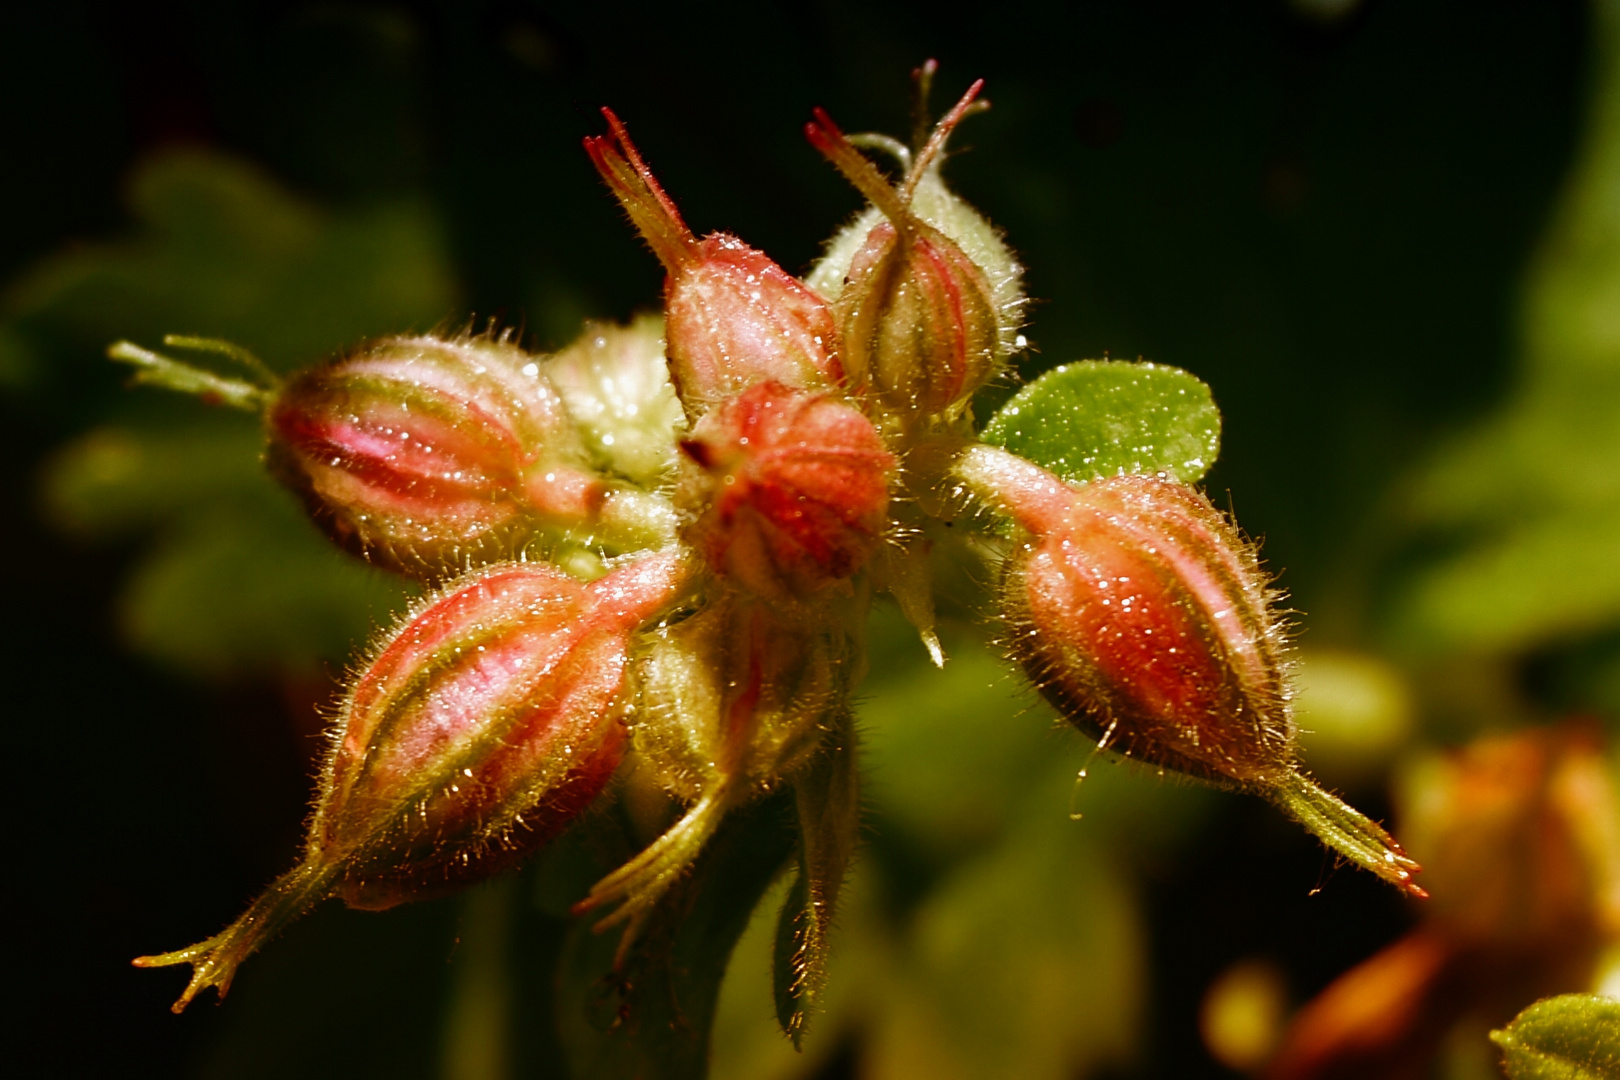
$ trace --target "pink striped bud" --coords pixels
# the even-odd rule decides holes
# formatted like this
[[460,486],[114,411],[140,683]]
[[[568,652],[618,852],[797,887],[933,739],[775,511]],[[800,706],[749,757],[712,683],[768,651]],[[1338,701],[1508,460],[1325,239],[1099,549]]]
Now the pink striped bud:
[[1414,895],[1426,895],[1411,879],[1419,869],[1385,830],[1310,780],[1299,767],[1286,673],[1286,635],[1252,545],[1195,489],[1159,476],[1114,476],[1076,487],[1003,450],[981,445],[962,453],[955,474],[983,499],[1010,516],[1030,537],[1005,565],[1003,601],[1013,653],[1048,700],[1101,747],[1206,780],[1264,794],[1339,853]]
[[681,446],[685,457],[676,503],[699,514],[683,535],[717,573],[764,597],[806,597],[832,582],[848,579],[864,565],[880,539],[886,521],[889,483],[896,464],[871,422],[861,412],[835,398],[764,381],[707,412]]
[[280,480],[303,497],[312,515],[341,546],[393,568],[422,577],[439,577],[473,562],[517,554],[531,541],[597,543],[619,550],[650,546],[659,539],[659,515],[646,494],[606,481],[592,469],[578,431],[536,358],[499,337],[451,340],[417,336],[381,339],[344,358],[306,371],[284,384],[267,411],[270,467]]
[[763,253],[724,233],[697,240],[640,156],[617,116],[603,109],[612,135],[588,138],[584,144],[594,164],[668,273],[665,290],[666,339],[672,380],[689,416],[695,417],[715,402],[764,379],[799,388],[827,388],[843,382],[835,321],[828,304]]
[[900,412],[932,417],[957,411],[994,374],[1002,353],[998,298],[985,273],[954,240],[916,214],[912,205],[919,183],[933,171],[949,133],[974,105],[982,81],[974,84],[917,152],[900,184],[892,186],[819,108],[805,130],[809,139],[886,218],[870,228],[849,262],[833,305],[844,343],[844,363],[857,387],[870,381],[883,401]]
[[674,548],[635,561],[586,586],[549,565],[500,563],[432,598],[383,643],[342,704],[333,747],[323,774],[303,860],[223,933],[188,949],[136,961],[143,967],[191,963],[195,973],[176,1010],[210,984],[225,992],[239,964],[279,928],[325,897],[339,896],[351,906],[374,910],[447,892],[513,865],[571,821],[606,786],[622,755],[625,670],[632,634],[680,596],[689,576],[685,557]]

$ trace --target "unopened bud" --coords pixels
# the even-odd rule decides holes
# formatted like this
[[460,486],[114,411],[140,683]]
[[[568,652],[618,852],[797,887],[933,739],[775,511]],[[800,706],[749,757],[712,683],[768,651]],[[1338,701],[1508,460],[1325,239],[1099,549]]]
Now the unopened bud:
[[683,534],[715,571],[762,597],[806,597],[829,583],[849,578],[867,562],[885,527],[889,483],[896,464],[871,422],[859,411],[836,398],[765,381],[707,412],[681,446],[685,456],[676,504],[700,512]]
[[446,892],[510,866],[560,830],[604,788],[623,754],[622,693],[631,638],[641,625],[679,598],[689,576],[685,556],[672,548],[621,567],[587,586],[543,564],[499,564],[433,598],[384,643],[343,703],[302,860],[223,933],[188,949],[138,960],[141,967],[191,963],[195,971],[176,1011],[208,985],[225,992],[239,964],[277,930],[320,900],[337,895],[356,908],[377,909]]
[[1269,609],[1265,582],[1251,550],[1206,499],[1191,487],[1154,477],[1120,475],[1075,489],[1066,516],[1010,561],[1005,586],[1017,653],[1043,692],[1069,717],[1126,754],[1205,778],[1248,785],[1270,783],[1292,768],[1294,727],[1283,678],[1281,630]]
[[614,551],[654,545],[670,523],[657,498],[605,479],[593,468],[576,426],[542,370],[541,361],[500,337],[447,340],[429,337],[385,338],[336,361],[309,370],[283,384],[267,411],[270,469],[296,493],[340,545],[396,569],[426,577],[442,576],[477,560],[516,554],[532,539],[603,545]]
[[1005,451],[978,445],[963,453],[956,475],[1030,533],[1030,539],[1006,564],[1003,601],[1013,653],[1046,698],[1101,747],[1199,778],[1265,794],[1340,853],[1414,894],[1423,894],[1411,880],[1418,867],[1383,829],[1304,777],[1298,762],[1285,668],[1286,635],[1252,546],[1197,490],[1161,476],[1115,476],[1076,487]]
[[782,613],[765,603],[731,594],[681,621],[648,634],[636,666],[638,698],[632,719],[632,737],[641,762],[670,793],[689,805],[685,814],[655,842],[597,885],[575,911],[590,911],[621,900],[623,904],[598,927],[629,921],[626,945],[633,936],[637,920],[701,850],[727,812],[759,795],[804,766],[839,722],[849,692],[862,673],[860,650],[840,604],[808,612]]
[[696,239],[639,154],[617,116],[604,109],[612,135],[587,138],[585,146],[598,170],[667,271],[664,307],[671,377],[689,415],[694,418],[715,402],[767,378],[794,387],[825,388],[843,383],[835,320],[828,304],[763,253],[724,233]]
[[676,465],[675,436],[685,425],[684,413],[670,383],[661,317],[644,315],[628,326],[589,322],[578,339],[544,363],[542,369],[575,422],[594,463],[600,468],[644,487],[653,488],[668,478]]
[[[1017,265],[989,226],[942,185],[937,166],[949,133],[974,106],[981,83],[976,83],[915,150],[892,146],[908,165],[904,178],[893,187],[819,108],[805,130],[810,140],[874,206],[834,242],[828,258],[811,276],[811,283],[832,299],[844,342],[844,364],[855,387],[870,382],[890,408],[923,417],[954,416],[993,374],[1013,348],[1020,305]],[[921,201],[944,213],[936,223],[922,213]],[[969,250],[979,252],[987,265],[981,266]]]

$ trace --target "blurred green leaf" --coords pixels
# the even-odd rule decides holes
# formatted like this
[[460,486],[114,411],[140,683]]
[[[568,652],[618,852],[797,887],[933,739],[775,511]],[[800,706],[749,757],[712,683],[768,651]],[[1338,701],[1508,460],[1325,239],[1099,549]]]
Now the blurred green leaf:
[[1118,474],[1151,474],[1164,472],[1186,483],[1195,483],[1209,470],[1219,453],[1220,417],[1207,385],[1186,371],[1158,364],[1109,361],[1084,361],[1056,367],[1025,387],[995,414],[982,433],[983,440],[1016,453],[1071,481],[1084,482]]
[[711,1031],[718,997],[731,952],[764,893],[792,853],[791,795],[785,790],[729,815],[689,873],[661,900],[621,970],[612,965],[618,934],[594,934],[588,920],[577,920],[570,932],[559,970],[558,1025],[575,1076],[631,1076],[652,1080],[698,1080],[707,1074]]
[[1620,503],[1598,509],[1544,514],[1478,541],[1456,556],[1432,567],[1406,588],[1392,636],[1397,642],[1422,651],[1457,649],[1511,652],[1570,634],[1601,631],[1620,617]]
[[1391,637],[1412,649],[1514,652],[1620,624],[1620,560],[1614,556],[1620,520],[1620,8],[1601,3],[1594,8],[1597,61],[1587,137],[1551,227],[1532,266],[1522,313],[1524,352],[1520,383],[1499,413],[1441,446],[1412,479],[1407,509],[1417,531],[1442,532],[1453,540],[1444,554],[1429,560],[1395,599],[1388,624]]
[[408,604],[408,585],[401,579],[368,567],[337,551],[303,519],[289,497],[270,502],[225,503],[172,525],[132,574],[121,603],[122,624],[132,644],[151,657],[186,672],[214,678],[317,670],[322,661],[341,663],[356,653],[376,627],[385,625]]
[[1029,1080],[1054,1080],[1081,1075],[1102,1064],[1127,1062],[1133,1054],[1145,989],[1145,936],[1131,888],[1104,851],[1081,837],[1060,814],[1045,827],[1024,830],[1004,848],[962,864],[926,899],[913,922],[904,981],[890,1001],[871,1001],[865,1007],[881,1016],[861,1072],[874,1080],[892,1080],[920,1076],[974,1080],[1014,1076]]
[[[19,356],[38,341],[56,345],[36,352],[57,362],[84,360],[105,380],[121,377],[103,353],[115,337],[157,344],[167,333],[197,334],[234,340],[282,368],[308,364],[373,334],[431,327],[459,309],[450,262],[435,218],[424,202],[403,200],[334,212],[310,206],[246,163],[211,152],[183,149],[151,158],[133,177],[129,196],[136,227],[126,240],[71,248],[42,261],[11,286],[1,307],[0,347]],[[255,417],[220,414],[199,403],[162,401],[152,390],[133,389],[116,401],[124,422],[106,424],[63,449],[47,465],[41,488],[47,514],[58,527],[86,538],[116,537],[152,530],[159,539],[135,564],[121,601],[122,624],[133,646],[176,669],[212,678],[310,669],[321,661],[342,661],[409,598],[407,587],[333,551],[266,476],[260,465],[263,437]],[[81,377],[43,370],[67,385]]]
[[1569,994],[1536,1002],[1521,1013],[1503,1029],[1492,1031],[1490,1037],[1503,1051],[1505,1068],[1511,1080],[1620,1080],[1620,1001],[1595,995]]
[[94,363],[111,340],[125,338],[151,346],[172,332],[238,341],[282,369],[307,364],[368,336],[427,328],[459,314],[457,293],[438,223],[424,203],[403,200],[337,213],[322,211],[293,196],[252,166],[217,153],[181,149],[150,159],[134,177],[129,195],[137,229],[127,240],[68,249],[42,262],[12,285],[2,309],[9,320],[45,327],[94,352]]
[[191,507],[224,498],[245,497],[271,500],[276,497],[259,462],[263,438],[257,418],[200,408],[197,422],[177,430],[156,430],[114,425],[93,430],[60,450],[48,464],[41,482],[47,515],[56,527],[89,539],[114,536],[154,526]]

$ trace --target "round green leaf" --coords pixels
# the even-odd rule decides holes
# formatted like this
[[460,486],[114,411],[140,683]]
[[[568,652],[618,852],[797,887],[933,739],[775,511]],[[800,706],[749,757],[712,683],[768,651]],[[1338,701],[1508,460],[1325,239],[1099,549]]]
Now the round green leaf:
[[1089,360],[1056,367],[1022,389],[989,422],[982,434],[983,441],[1006,448],[1072,482],[1086,482],[1117,474],[1166,474],[1185,483],[1194,483],[1206,473],[1218,455],[1221,418],[1206,384],[1182,369],[1150,363]]
[[1491,1032],[1491,1038],[1503,1051],[1506,1070],[1512,1080],[1617,1080],[1620,1076],[1620,1000],[1588,994],[1568,994],[1536,1002],[1518,1015],[1505,1029]]

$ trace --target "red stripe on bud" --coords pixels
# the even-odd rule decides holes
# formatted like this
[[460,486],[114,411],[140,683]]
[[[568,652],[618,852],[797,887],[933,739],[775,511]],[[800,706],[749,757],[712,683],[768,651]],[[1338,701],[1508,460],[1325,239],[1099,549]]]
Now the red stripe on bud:
[[418,611],[387,641],[352,688],[340,712],[337,736],[323,777],[304,859],[223,933],[188,949],[136,961],[147,967],[191,962],[195,972],[177,1010],[208,985],[227,989],[236,968],[269,936],[319,900],[336,895],[355,907],[376,909],[445,892],[505,869],[562,829],[604,788],[622,757],[625,670],[632,637],[642,624],[679,599],[690,578],[689,561],[675,548],[640,559],[586,586],[548,565],[499,564],[437,596]]

